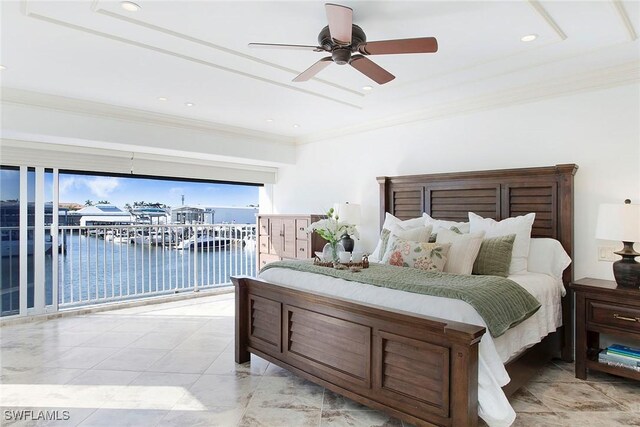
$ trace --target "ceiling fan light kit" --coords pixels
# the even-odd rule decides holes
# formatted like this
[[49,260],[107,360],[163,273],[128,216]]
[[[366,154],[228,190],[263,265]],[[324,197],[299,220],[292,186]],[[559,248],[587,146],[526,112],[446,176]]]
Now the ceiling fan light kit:
[[265,43],[250,43],[248,47],[269,48],[282,48],[300,50],[311,50],[317,52],[326,52],[332,55],[321,59],[293,79],[295,83],[309,80],[333,62],[342,66],[348,64],[379,84],[384,84],[394,79],[393,75],[366,57],[372,55],[425,53],[435,53],[438,49],[438,44],[436,38],[428,37],[367,42],[365,32],[357,25],[353,24],[353,10],[349,7],[328,3],[325,7],[329,25],[323,28],[318,35],[318,46]]

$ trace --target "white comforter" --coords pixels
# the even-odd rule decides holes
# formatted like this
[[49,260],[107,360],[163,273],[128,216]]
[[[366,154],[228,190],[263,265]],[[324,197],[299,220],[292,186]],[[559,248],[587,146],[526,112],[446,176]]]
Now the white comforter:
[[[544,337],[562,324],[561,307],[561,296],[565,293],[561,281],[544,274],[526,272],[508,277],[523,287],[539,300],[541,307],[532,317],[495,339],[487,332],[483,337],[479,345],[479,389],[478,393],[479,407],[479,415],[490,427],[510,426],[515,419],[515,413],[508,401],[501,388],[510,381],[504,364],[523,350],[539,342]],[[380,306],[467,323],[486,326],[482,318],[468,303],[458,300],[399,291],[320,275],[279,268],[273,268],[260,273],[260,278],[276,284]]]

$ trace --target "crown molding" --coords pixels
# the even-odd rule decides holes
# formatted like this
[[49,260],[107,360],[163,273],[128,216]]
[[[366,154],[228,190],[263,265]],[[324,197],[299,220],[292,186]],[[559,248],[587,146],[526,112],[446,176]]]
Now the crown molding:
[[552,80],[548,80],[543,83],[528,85],[481,96],[459,100],[434,107],[388,117],[354,126],[336,129],[329,131],[312,134],[297,138],[296,143],[300,145],[401,125],[417,122],[435,120],[458,115],[484,111],[502,107],[539,101],[584,92],[606,89],[618,86],[640,82],[640,60],[614,67]]
[[97,102],[12,88],[4,87],[2,91],[1,103],[23,105],[67,112],[104,118],[115,119],[154,125],[209,132],[217,132],[259,139],[268,142],[289,145],[295,144],[295,139],[291,137],[270,133],[255,131],[249,129],[183,117]]

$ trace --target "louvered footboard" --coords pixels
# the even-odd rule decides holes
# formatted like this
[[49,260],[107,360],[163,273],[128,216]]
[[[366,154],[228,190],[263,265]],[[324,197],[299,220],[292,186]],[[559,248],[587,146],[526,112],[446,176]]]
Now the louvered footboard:
[[478,344],[485,331],[483,327],[379,308],[284,287],[251,278],[232,278],[236,291],[236,329],[235,355],[237,364],[247,362],[253,353],[318,384],[370,407],[382,410],[416,425],[459,426],[477,426]]

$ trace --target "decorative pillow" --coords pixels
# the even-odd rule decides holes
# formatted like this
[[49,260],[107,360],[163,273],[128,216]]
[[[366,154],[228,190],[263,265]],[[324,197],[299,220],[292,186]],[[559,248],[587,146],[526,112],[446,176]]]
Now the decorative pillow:
[[440,228],[450,229],[455,226],[459,229],[461,233],[470,233],[470,222],[459,222],[435,219],[426,213],[423,213],[423,218],[426,225],[432,225],[433,229],[437,230]]
[[390,235],[386,247],[384,247],[384,252],[381,247],[381,252],[383,256],[389,246],[396,238],[400,238],[404,240],[423,242],[428,242],[430,238],[432,230],[432,226],[422,226],[410,228],[406,228],[406,225],[398,224],[393,224],[390,230]]
[[508,218],[498,222],[492,219],[484,218],[469,211],[470,227],[470,231],[473,232],[485,231],[485,238],[511,235],[509,234],[515,234],[515,238],[511,262],[509,269],[509,274],[514,274],[523,271],[527,269],[527,259],[529,252],[532,226],[535,219],[535,213],[531,213],[523,216]]
[[396,238],[383,257],[382,262],[387,264],[405,267],[411,267],[428,271],[442,271],[447,260],[447,255],[450,248],[450,244],[443,244],[409,241],[404,239]]
[[484,239],[481,244],[480,249],[474,263],[472,273],[476,275],[491,275],[505,277],[509,277],[509,269],[512,259],[513,248],[516,235],[512,234],[510,235]]
[[458,227],[451,227],[451,230],[440,228],[437,233],[436,243],[440,244],[445,243],[450,243],[451,245],[444,268],[444,272],[458,274],[471,275],[474,264],[484,238],[485,232],[481,231],[476,233],[461,234],[453,230]]
[[405,229],[410,228],[421,227],[425,225],[422,217],[415,218],[407,220],[401,220],[389,213],[386,213],[385,219],[380,236],[376,247],[372,254],[369,256],[369,260],[373,262],[379,262],[384,255],[390,230],[394,224],[401,224]]

